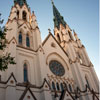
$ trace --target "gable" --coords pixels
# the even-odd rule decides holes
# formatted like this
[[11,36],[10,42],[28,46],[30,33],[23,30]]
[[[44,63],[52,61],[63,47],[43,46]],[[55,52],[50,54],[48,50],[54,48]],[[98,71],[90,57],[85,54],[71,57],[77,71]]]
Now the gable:
[[61,51],[65,56],[66,54],[67,59],[68,57],[68,55],[57,41],[54,36],[50,33],[49,34],[43,42],[42,45],[45,51],[47,51],[46,48],[49,48],[49,50],[55,49],[54,50],[53,52]]
[[24,29],[24,31],[30,31],[31,34],[31,28],[30,24],[26,22],[20,21],[20,25],[17,27],[20,29]]
[[26,87],[26,88],[22,94],[19,100],[25,100],[29,99],[33,100],[37,100],[33,93],[29,87]]
[[70,65],[68,56],[67,55],[67,54],[59,44],[51,33],[47,36],[47,37],[42,44],[44,52],[45,57],[46,65],[45,69],[47,70],[47,74],[51,76],[52,75],[54,75],[50,69],[49,66],[50,62],[54,60],[57,61],[64,67],[65,73],[63,76],[64,77],[69,77],[71,79],[72,78],[73,80],[72,76],[73,78]]

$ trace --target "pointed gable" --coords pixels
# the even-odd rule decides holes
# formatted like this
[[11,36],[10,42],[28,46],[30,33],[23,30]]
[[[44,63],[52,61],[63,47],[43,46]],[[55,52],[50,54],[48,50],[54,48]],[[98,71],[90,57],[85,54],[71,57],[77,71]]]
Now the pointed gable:
[[18,82],[17,81],[13,73],[11,73],[11,74],[7,80],[8,81],[3,82],[5,81],[0,81],[0,83],[5,84],[10,84],[14,85]]
[[[55,44],[57,44],[66,55],[68,58],[68,55],[61,46],[55,38],[50,32],[44,41],[43,41],[42,45],[43,47],[46,43],[50,38],[50,37],[54,40]],[[53,41],[50,42],[52,42],[51,45],[53,47],[55,47],[53,43]]]
[[44,81],[41,87],[44,87],[42,88],[50,90],[51,89],[50,85],[46,79],[44,79]]
[[27,86],[20,98],[19,100],[25,100],[23,99],[27,100],[25,99],[37,100],[30,88],[30,87]]

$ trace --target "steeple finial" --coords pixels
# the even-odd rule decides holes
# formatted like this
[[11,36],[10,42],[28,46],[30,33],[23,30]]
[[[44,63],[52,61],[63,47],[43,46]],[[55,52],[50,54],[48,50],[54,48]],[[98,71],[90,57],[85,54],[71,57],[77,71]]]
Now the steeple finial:
[[63,16],[61,16],[59,12],[55,6],[53,0],[51,0],[53,6],[53,10],[54,20],[54,26],[58,28],[59,29],[60,28],[60,24],[62,24],[65,28],[66,26],[66,22],[64,20]]

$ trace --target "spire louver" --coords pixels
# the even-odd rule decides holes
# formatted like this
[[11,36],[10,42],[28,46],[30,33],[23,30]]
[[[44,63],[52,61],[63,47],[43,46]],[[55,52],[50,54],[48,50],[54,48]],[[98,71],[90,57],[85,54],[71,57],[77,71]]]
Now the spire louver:
[[28,7],[26,0],[14,0],[14,3],[17,3],[21,6],[23,6],[25,3]]
[[59,29],[60,28],[60,24],[62,24],[65,28],[66,26],[66,22],[64,20],[63,16],[61,16],[59,12],[55,6],[53,2],[52,1],[53,9],[54,21],[54,26],[58,28]]

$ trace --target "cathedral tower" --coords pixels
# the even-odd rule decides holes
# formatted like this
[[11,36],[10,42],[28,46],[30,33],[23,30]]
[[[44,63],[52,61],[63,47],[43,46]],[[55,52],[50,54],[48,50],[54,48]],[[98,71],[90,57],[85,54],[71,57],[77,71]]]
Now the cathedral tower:
[[[90,96],[91,90],[93,94],[99,93],[98,92],[99,83],[93,66],[86,52],[85,48],[78,37],[75,31],[72,32],[72,31],[63,18],[60,13],[57,9],[53,2],[52,1],[54,20],[54,37],[50,31],[49,32],[49,33],[45,40],[41,43],[41,35],[34,12],[31,13],[31,11],[28,5],[26,0],[14,0],[14,5],[11,9],[11,10],[6,26],[7,29],[6,36],[8,43],[4,53],[11,53],[11,56],[16,58],[15,59],[16,64],[14,65],[9,65],[7,70],[4,72],[0,72],[0,100],[76,100],[75,97],[79,96],[77,100],[88,100],[92,100],[92,93]],[[80,91],[87,90],[83,93],[85,93],[80,96]],[[99,95],[95,95],[96,99]],[[85,95],[86,94],[88,94],[89,92],[89,96]]]
[[[81,42],[81,41],[78,37],[78,36],[74,30],[73,31],[74,35],[73,36],[72,31],[68,24],[66,23],[63,17],[55,6],[53,0],[52,2],[53,10],[54,20],[53,18],[54,24],[54,35],[56,39],[61,46],[67,54],[69,59],[70,64],[71,64],[70,66],[73,72],[73,76],[76,81],[76,82],[80,88],[84,88],[84,84],[87,84],[87,80],[86,77],[88,77],[90,86],[93,88],[93,86],[95,90],[98,91],[98,85],[95,84],[95,82],[98,83],[98,79],[96,75],[95,77],[96,74],[95,74],[93,66],[89,58],[84,46]],[[94,75],[92,74],[90,74],[92,70],[93,74],[94,73]],[[87,71],[88,69],[88,73],[87,73],[86,69]],[[85,68],[86,70],[84,70]],[[80,72],[80,76],[79,74]],[[90,80],[89,78],[90,76]]]
[[35,85],[41,83],[37,81],[42,79],[38,79],[41,75],[39,77],[38,73],[40,73],[39,66],[37,65],[38,55],[37,51],[41,46],[41,40],[39,28],[36,19],[36,17],[33,11],[31,15],[31,13],[30,9],[26,1],[27,0],[14,0],[14,5],[11,9],[11,11],[6,25],[7,31],[7,36],[6,36],[8,43],[7,47],[8,47],[6,51],[12,54],[10,55],[16,58],[15,59],[16,65],[10,65],[8,66],[8,70],[5,72],[3,72],[4,76],[3,74],[2,80],[5,82],[13,71],[14,76],[16,77],[17,81],[22,83],[23,82],[27,82],[27,81]]

